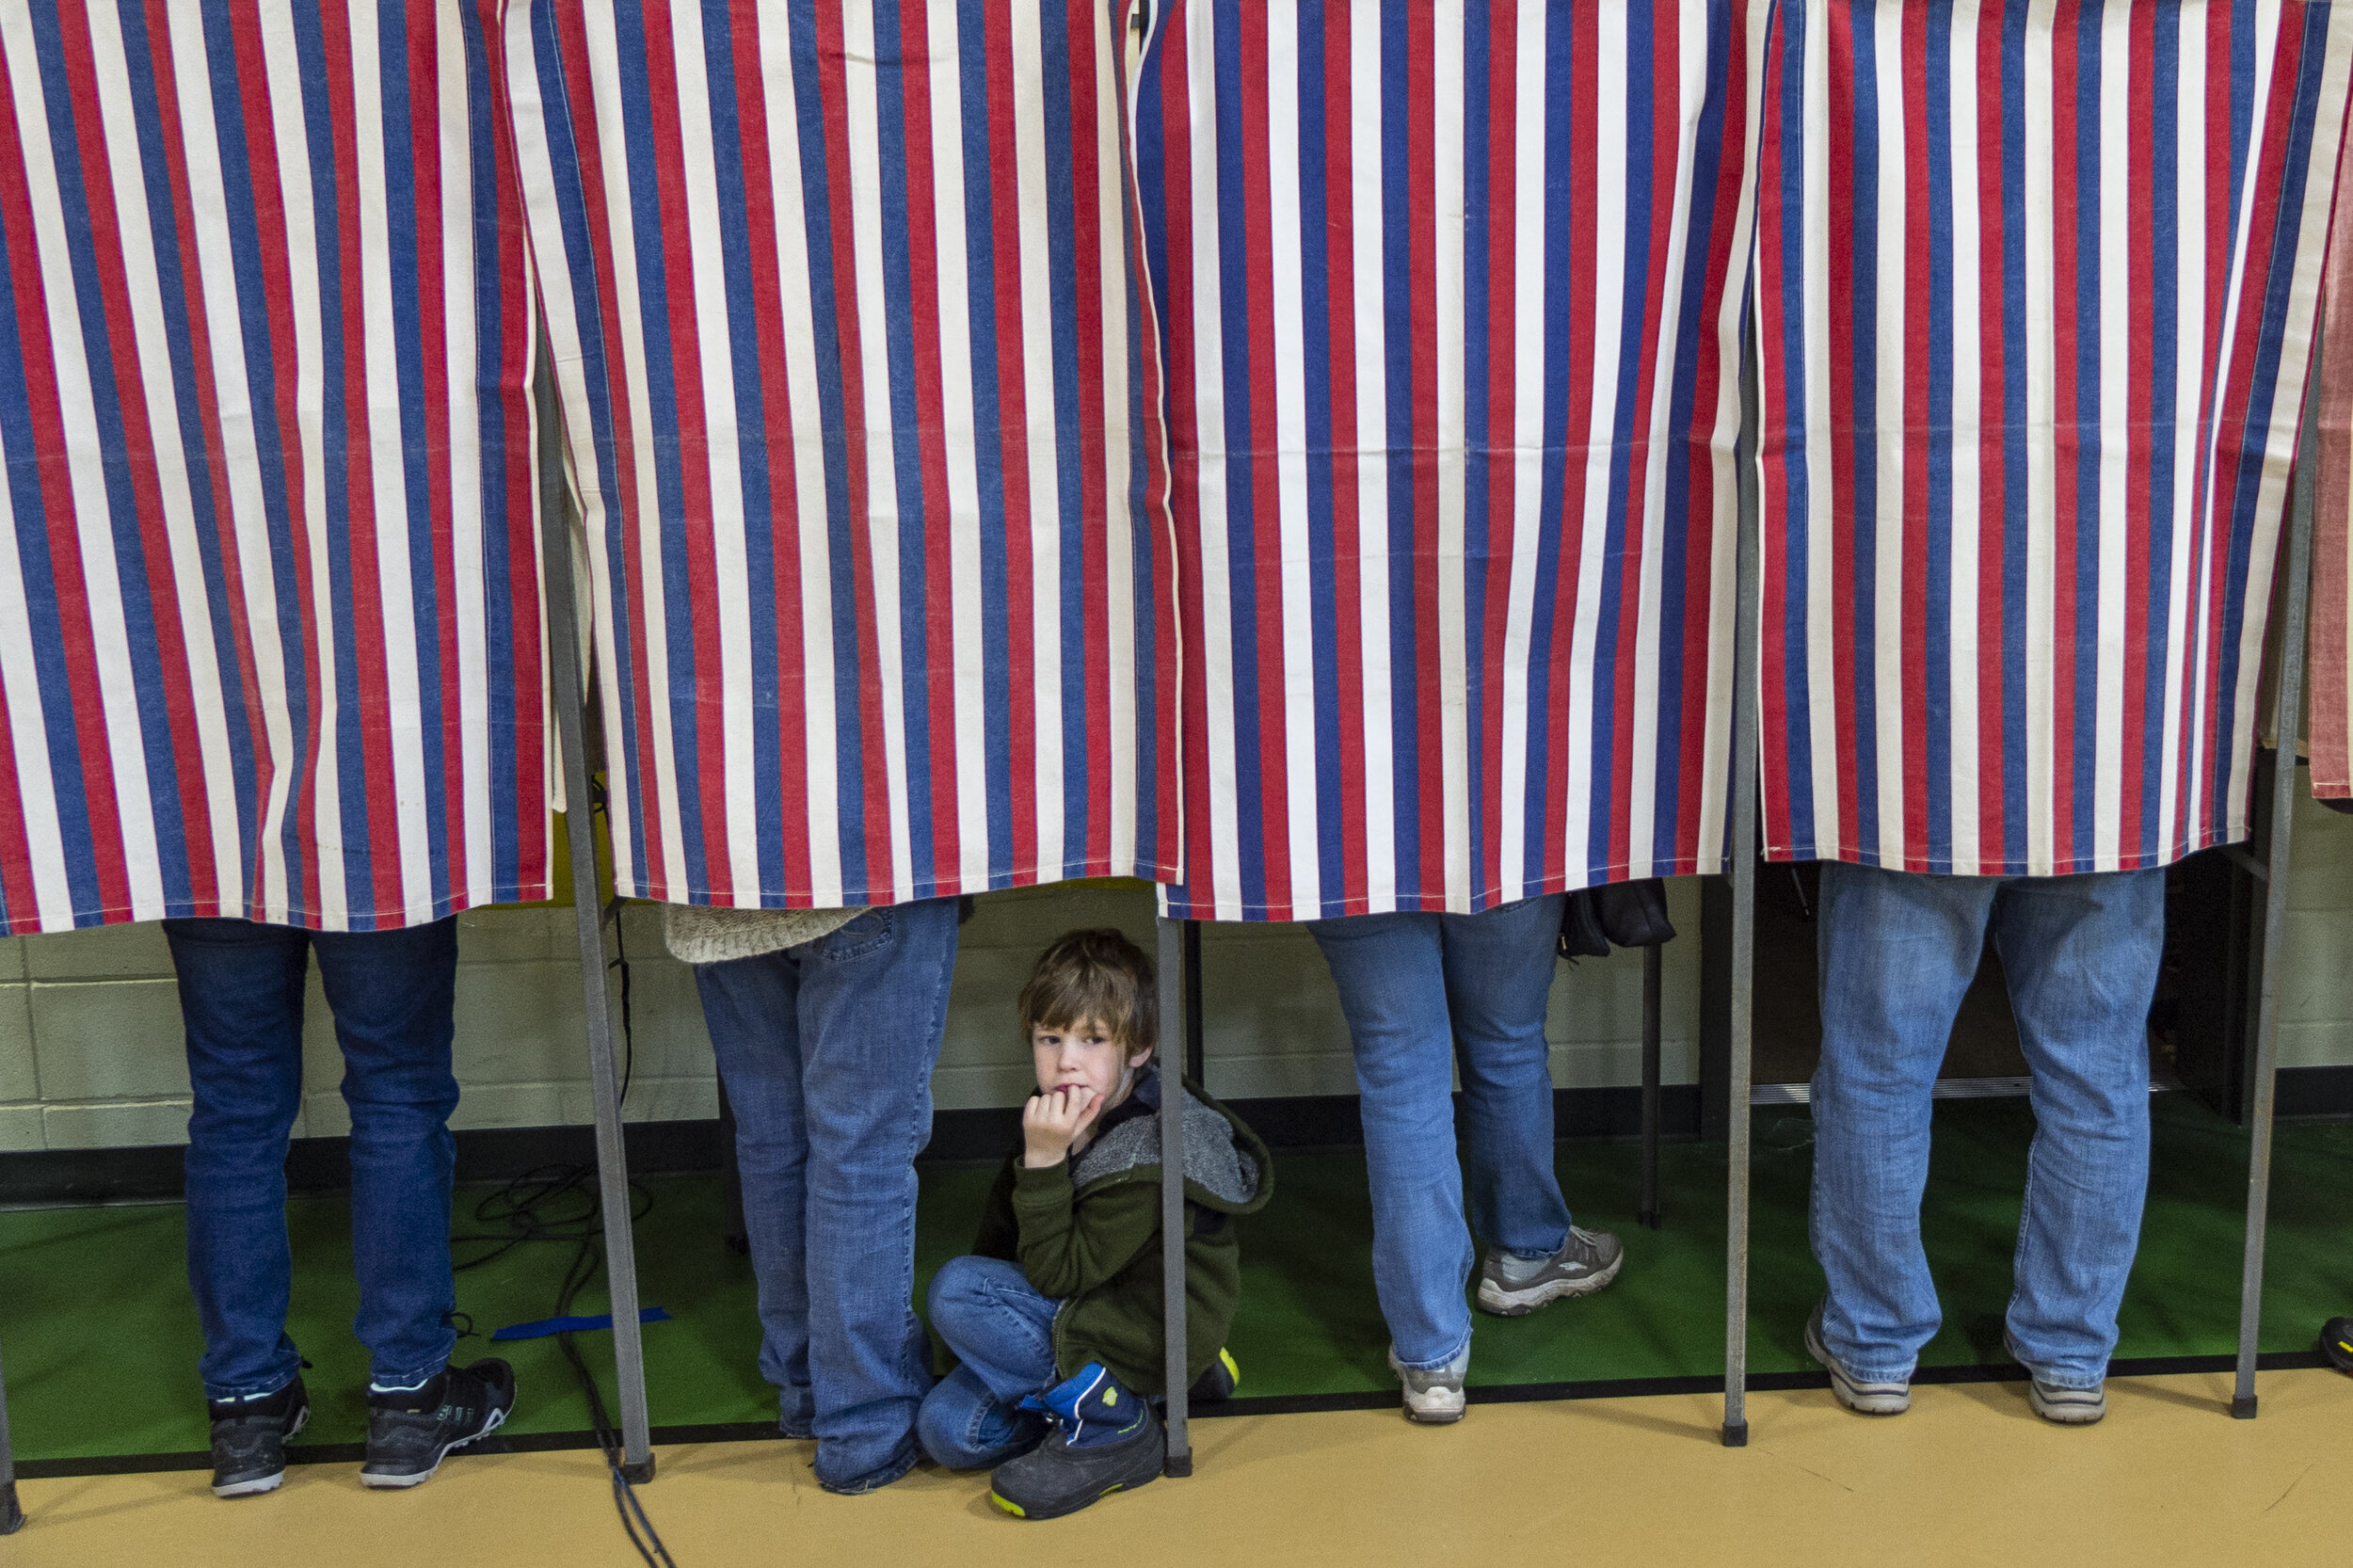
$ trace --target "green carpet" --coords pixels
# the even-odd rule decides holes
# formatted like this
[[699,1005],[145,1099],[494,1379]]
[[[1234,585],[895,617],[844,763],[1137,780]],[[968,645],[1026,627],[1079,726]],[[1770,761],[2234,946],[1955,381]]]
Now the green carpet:
[[[200,1337],[183,1278],[183,1211],[163,1205],[0,1213],[0,1343],[20,1459],[71,1459],[200,1450],[206,1437],[194,1369]],[[1609,1292],[1514,1321],[1480,1317],[1470,1381],[1490,1385],[1721,1373],[1724,1157],[1721,1146],[1669,1144],[1661,1163],[1666,1229],[1653,1234],[1632,1224],[1639,1159],[1633,1144],[1574,1143],[1560,1147],[1561,1179],[1581,1223],[1614,1228],[1627,1240],[1627,1268]],[[1361,1157],[1347,1152],[1278,1156],[1276,1200],[1241,1224],[1246,1276],[1233,1339],[1246,1396],[1349,1394],[1390,1388],[1368,1256],[1369,1218]],[[2122,1311],[2121,1358],[2225,1354],[2234,1350],[2247,1139],[2180,1094],[2157,1097],[2155,1170],[2138,1263]],[[722,1245],[717,1183],[696,1177],[648,1183],[655,1205],[636,1226],[644,1301],[674,1315],[645,1332],[652,1417],[657,1426],[769,1421],[775,1405],[756,1368],[758,1335],[748,1267]],[[2031,1117],[2024,1101],[1943,1101],[1925,1222],[1947,1323],[1923,1357],[1928,1365],[1996,1364]],[[2353,1123],[2283,1125],[2278,1136],[2263,1348],[2305,1351],[2324,1318],[2353,1308],[2353,1221],[2341,1201],[2353,1162]],[[1822,1283],[1804,1239],[1812,1123],[1802,1110],[1758,1112],[1754,1166],[1752,1368],[1759,1373],[1807,1369],[1800,1335]],[[355,1304],[344,1201],[302,1198],[289,1205],[297,1261],[292,1331],[310,1360],[314,1418],[305,1442],[354,1443],[361,1435],[366,1359],[348,1330]],[[524,1247],[458,1276],[460,1305],[480,1331],[549,1316],[567,1246]],[[919,1285],[968,1241],[992,1172],[962,1167],[926,1170],[920,1211]],[[584,1430],[586,1411],[552,1339],[505,1346],[522,1386],[513,1432]],[[604,1339],[585,1336],[593,1365],[605,1361]],[[481,1192],[460,1195],[462,1224]],[[593,1290],[574,1309],[604,1309]],[[469,1339],[460,1357],[488,1352]]]

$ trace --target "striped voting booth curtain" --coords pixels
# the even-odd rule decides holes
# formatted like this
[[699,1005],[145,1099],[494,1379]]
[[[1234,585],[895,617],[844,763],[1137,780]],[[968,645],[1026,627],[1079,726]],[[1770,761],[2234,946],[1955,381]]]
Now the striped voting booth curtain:
[[495,5],[112,0],[13,0],[0,9],[0,931],[21,933],[171,916],[223,914],[326,929],[377,929],[427,920],[471,904],[546,896],[549,776],[535,515],[529,289],[519,200],[487,48]]
[[2317,490],[2310,638],[2308,744],[2313,792],[2321,799],[2353,799],[2353,200],[2347,179],[2353,161],[2340,152],[2331,237],[2324,280],[2317,392]]
[[1081,875],[1167,874],[1178,836],[1172,714],[1178,672],[1166,521],[1122,135],[1123,56],[1111,5],[1089,0],[682,0],[670,6],[544,0],[510,8],[505,44],[532,231],[592,569],[619,887],[662,901],[778,906],[888,903]]
[[1718,0],[1167,0],[1156,7],[1134,96],[1134,141],[1155,319],[1164,340],[1185,638],[1185,872],[1166,905],[1195,919],[1302,919],[1393,910],[1466,911],[1623,877],[1718,870],[1724,851],[1730,718],[1738,330],[1749,247],[1753,99],[1766,6]]
[[1764,473],[1763,718],[1766,831],[1770,853],[1959,874],[2049,874],[2152,867],[2246,833],[2258,675],[2313,328],[2353,46],[2353,8],[2275,0],[2060,5],[2030,0],[1929,6],[1808,0],[1780,5],[1769,52],[1758,237]]

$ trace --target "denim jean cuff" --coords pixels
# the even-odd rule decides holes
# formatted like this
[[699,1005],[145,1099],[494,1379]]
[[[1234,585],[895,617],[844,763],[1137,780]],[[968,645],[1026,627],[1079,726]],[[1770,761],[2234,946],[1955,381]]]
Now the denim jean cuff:
[[838,1482],[827,1478],[824,1470],[822,1445],[817,1470],[817,1478],[823,1491],[840,1496],[858,1496],[891,1484],[910,1472],[921,1455],[920,1446],[911,1435],[883,1465],[854,1478]]
[[420,1369],[408,1370],[371,1368],[371,1386],[396,1389],[417,1388],[441,1373],[449,1366],[450,1356],[445,1352],[441,1357]]
[[1841,1364],[1847,1376],[1855,1381],[1866,1383],[1909,1383],[1916,1372],[1917,1360],[1895,1368],[1878,1368],[1845,1361],[1841,1357]]
[[205,1384],[204,1392],[208,1403],[269,1398],[290,1386],[299,1376],[299,1368],[273,1380],[264,1380],[259,1386],[248,1387]]
[[1459,1358],[1465,1356],[1471,1343],[1471,1336],[1467,1332],[1459,1344],[1446,1355],[1425,1362],[1410,1361],[1401,1356],[1396,1357],[1397,1365],[1403,1369],[1423,1372],[1438,1370],[1450,1367]]

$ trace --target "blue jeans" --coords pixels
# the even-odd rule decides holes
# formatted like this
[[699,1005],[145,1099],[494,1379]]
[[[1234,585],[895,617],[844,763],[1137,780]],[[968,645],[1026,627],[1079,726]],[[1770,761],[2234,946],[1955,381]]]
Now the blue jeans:
[[2022,1358],[2050,1383],[2086,1388],[2101,1382],[2117,1338],[2116,1316],[2133,1261],[2150,1172],[2148,1018],[2163,949],[2165,886],[2162,870],[2042,878],[1943,877],[1827,862],[1822,869],[1819,936],[1822,1054],[1811,1085],[1816,1135],[1811,1224],[1814,1249],[1829,1279],[1822,1334],[1829,1349],[1860,1378],[1905,1379],[1942,1319],[1920,1235],[1920,1209],[1929,1164],[1933,1085],[1989,928],[2002,962],[2032,1082],[2033,1138],[2007,1323]]
[[838,1492],[866,1491],[899,1479],[917,1462],[916,1413],[932,1382],[928,1339],[912,1308],[917,1180],[913,1161],[931,1137],[931,1077],[939,1053],[957,941],[958,900],[950,897],[870,911],[820,939],[771,954],[695,968],[719,1072],[735,1116],[744,1212],[763,1333],[760,1370],[780,1392],[780,1427],[790,1436],[818,1439],[815,1471],[822,1485]]
[[1553,1091],[1545,1025],[1563,898],[1551,894],[1473,915],[1391,913],[1308,922],[1334,977],[1352,1034],[1372,1199],[1375,1287],[1400,1364],[1417,1370],[1446,1367],[1468,1346],[1471,1320],[1465,1288],[1477,1257],[1465,1216],[1464,1175],[1457,1157],[1451,1078],[1459,1064],[1468,1151],[1471,1222],[1490,1244],[1528,1257],[1547,1256],[1563,1246],[1572,1221],[1554,1170]]
[[1014,1408],[1024,1396],[1042,1392],[1055,1383],[1057,1368],[1050,1331],[1062,1303],[1036,1292],[1016,1262],[966,1255],[950,1260],[933,1279],[927,1302],[932,1326],[960,1363],[923,1400],[919,1428],[922,1445],[937,1464],[955,1469],[987,1468],[1034,1447],[1047,1431],[1044,1416]]
[[284,1170],[291,1128],[301,1105],[303,1018],[307,968],[314,952],[346,1068],[341,1088],[350,1112],[352,1247],[360,1297],[354,1332],[371,1352],[373,1380],[385,1385],[413,1385],[440,1372],[454,1348],[455,1290],[449,1242],[455,1145],[446,1122],[459,1100],[452,1062],[456,942],[455,919],[394,932],[315,933],[224,918],[164,921],[177,971],[193,1099],[184,1165],[188,1269],[207,1347],[199,1367],[209,1400],[270,1394],[294,1380],[302,1359],[285,1330],[292,1277]]

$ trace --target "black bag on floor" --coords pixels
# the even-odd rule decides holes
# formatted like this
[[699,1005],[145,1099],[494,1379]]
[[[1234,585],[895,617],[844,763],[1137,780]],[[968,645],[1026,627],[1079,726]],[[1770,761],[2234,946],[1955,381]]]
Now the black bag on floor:
[[1565,900],[1557,949],[1561,958],[1606,957],[1611,947],[1635,948],[1660,945],[1674,938],[1675,932],[1669,919],[1664,879],[1653,878],[1605,885],[1571,892]]

